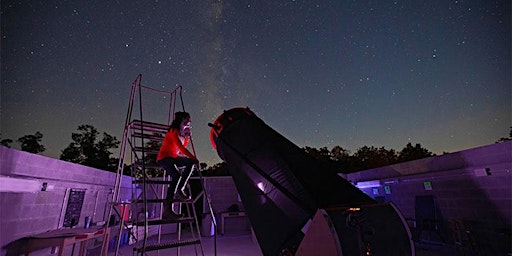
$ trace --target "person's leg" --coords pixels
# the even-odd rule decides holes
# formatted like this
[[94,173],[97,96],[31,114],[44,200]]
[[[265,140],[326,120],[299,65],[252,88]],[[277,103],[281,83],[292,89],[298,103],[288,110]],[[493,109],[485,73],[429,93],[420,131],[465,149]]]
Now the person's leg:
[[[176,196],[177,194],[179,199],[180,198],[185,197],[183,198],[188,198],[188,197],[184,191],[190,177],[191,176],[194,163],[193,159],[182,157],[178,157],[180,158],[175,159],[176,165],[179,167],[185,167],[182,173],[181,172],[181,176],[177,185]],[[182,195],[178,195],[179,193]]]
[[169,187],[167,191],[167,194],[166,199],[170,200],[172,204],[172,199],[176,190],[180,178],[180,174],[179,172],[175,167],[175,163],[174,159],[170,158],[165,158],[159,161],[158,160],[158,164],[165,170],[168,175],[170,175],[170,182]]
[[170,182],[169,187],[167,191],[166,199],[163,205],[164,209],[164,214],[163,218],[170,218],[174,219],[182,217],[182,215],[174,212],[172,205],[175,192],[180,178],[180,174],[178,170],[176,170],[175,166],[174,159],[170,158],[165,158],[157,162],[170,176]]

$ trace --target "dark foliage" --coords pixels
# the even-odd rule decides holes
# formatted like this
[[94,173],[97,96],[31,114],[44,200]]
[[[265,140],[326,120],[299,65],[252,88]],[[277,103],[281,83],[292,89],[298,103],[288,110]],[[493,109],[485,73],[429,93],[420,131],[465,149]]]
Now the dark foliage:
[[46,149],[41,143],[43,136],[43,134],[38,131],[33,135],[26,135],[21,137],[16,140],[20,145],[22,151],[24,151],[32,153],[40,153],[45,151]]
[[504,142],[512,140],[512,125],[510,128],[509,136],[508,138],[504,137],[501,138],[497,141],[495,142],[498,143]]
[[13,141],[10,139],[1,139],[0,141],[0,145],[4,146],[8,148],[12,147],[10,145]]
[[115,137],[103,132],[102,140],[99,137],[99,133],[96,128],[91,125],[80,125],[78,128],[79,133],[72,133],[72,142],[63,150],[60,159],[66,161],[77,163],[87,166],[109,171],[116,171],[118,162],[118,159],[111,157],[112,153],[110,150],[118,147],[119,142]]
[[427,157],[430,157],[436,155],[424,148],[423,149],[419,143],[414,146],[413,147],[411,143],[408,143],[400,152],[398,156],[398,162],[403,162],[410,161]]

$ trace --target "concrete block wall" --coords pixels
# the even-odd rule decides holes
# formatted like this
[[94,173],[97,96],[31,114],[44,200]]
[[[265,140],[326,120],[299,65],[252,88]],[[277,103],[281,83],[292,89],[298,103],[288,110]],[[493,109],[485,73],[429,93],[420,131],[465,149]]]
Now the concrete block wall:
[[[28,192],[19,192],[10,191],[0,188],[0,246],[2,247],[17,239],[55,229],[63,228],[64,216],[69,195],[71,189],[85,190],[85,195],[78,226],[83,226],[86,215],[92,217],[92,223],[106,221],[115,180],[116,174],[109,172],[39,155],[0,146],[0,179],[9,178],[24,185],[23,181],[29,181],[30,186],[35,184],[36,189]],[[205,186],[212,202],[213,208],[218,220],[221,212],[225,212],[230,205],[238,204],[243,211],[243,205],[239,200],[237,190],[231,177],[206,177]],[[231,230],[250,232],[250,225],[247,217],[227,221]],[[123,176],[120,196],[121,200],[127,201],[131,200],[132,194],[131,177]],[[159,213],[160,208],[151,204],[150,215]],[[33,253],[33,255],[48,255],[51,249],[47,249]],[[176,226],[164,227],[164,232],[176,232]],[[139,209],[132,209],[132,216],[138,213]],[[161,192],[162,186],[156,186],[156,191]],[[209,212],[204,203],[203,213]],[[5,250],[1,248],[0,255],[5,255]],[[46,191],[40,190],[46,182]],[[151,198],[155,197],[152,192],[147,194]],[[140,194],[140,189],[136,192]]]
[[[0,246],[4,246],[13,241],[23,237],[63,227],[64,218],[69,194],[72,189],[85,191],[84,200],[77,226],[84,226],[85,216],[90,216],[93,223],[97,222],[106,221],[115,180],[116,174],[84,166],[0,146],[0,178],[23,185],[27,182],[36,186],[34,190],[27,192],[6,191],[5,187],[1,188],[0,199]],[[120,195],[123,200],[131,199],[131,181],[130,177],[124,177]],[[46,186],[46,191],[41,191],[44,182]],[[48,255],[46,251],[41,254]],[[4,248],[1,254],[5,254]],[[6,184],[10,186],[16,184]]]
[[[229,207],[234,204],[238,205],[240,211],[244,211],[244,207],[241,201],[235,184],[231,176],[225,176],[221,177],[205,177],[204,182],[206,191],[211,201],[212,207],[220,230],[222,228],[220,219],[221,213],[227,212]],[[241,233],[245,233],[249,234],[251,231],[251,225],[249,219],[246,217],[226,218],[225,221],[225,226],[224,228],[225,234]],[[203,213],[208,213],[209,211],[205,200],[203,203]]]
[[[206,193],[209,195],[214,213],[226,212],[231,205],[236,204],[239,206],[240,210],[243,210],[243,206],[238,195],[238,192],[231,176],[224,176],[220,177],[205,177],[204,181]],[[205,203],[202,211],[206,213],[209,211]]]
[[[415,219],[415,196],[433,195],[439,207],[443,224],[442,232],[447,240],[451,240],[453,232],[449,225],[452,220],[462,220],[469,223],[477,240],[478,246],[489,255],[505,255],[510,252],[511,206],[512,194],[511,190],[512,142],[505,142],[434,157],[379,168],[346,175],[346,179],[356,184],[373,180],[377,185],[360,189],[365,193],[380,200],[394,202],[406,218]],[[18,179],[33,181],[38,184],[47,183],[47,191],[19,192],[0,192],[0,246],[22,237],[62,227],[67,197],[70,189],[86,189],[84,203],[78,225],[83,225],[85,216],[91,216],[94,222],[106,220],[106,209],[116,174],[104,171],[0,146],[0,177],[14,177]],[[243,210],[235,185],[231,177],[205,177],[206,191],[209,195],[216,215],[227,210],[232,204],[237,204]],[[128,201],[131,197],[130,177],[123,177],[121,198]],[[239,221],[231,220],[230,228],[243,228],[247,226]],[[433,190],[425,190],[424,181],[430,181]],[[207,214],[208,210],[203,203],[203,212]],[[385,185],[389,188],[390,194],[386,192]]]
[[[405,217],[412,220],[416,219],[415,202],[417,196],[433,196],[439,211],[440,233],[447,243],[451,243],[456,230],[454,223],[461,222],[470,230],[478,248],[483,255],[506,255],[511,252],[510,238],[512,217],[512,151],[512,142],[506,142],[471,149],[449,154],[374,169],[346,175],[346,179],[359,186],[364,186],[360,189],[370,196],[381,201],[393,202]],[[410,226],[416,224],[411,221]]]

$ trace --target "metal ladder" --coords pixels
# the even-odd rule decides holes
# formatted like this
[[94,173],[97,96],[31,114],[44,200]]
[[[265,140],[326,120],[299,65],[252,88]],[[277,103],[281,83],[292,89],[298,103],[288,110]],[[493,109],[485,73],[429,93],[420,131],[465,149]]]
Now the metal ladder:
[[[132,193],[132,205],[135,209],[136,216],[133,225],[138,242],[133,245],[133,250],[138,253],[171,248],[176,248],[179,255],[179,248],[183,246],[194,245],[199,245],[200,253],[204,255],[201,242],[200,233],[197,216],[194,203],[197,200],[191,200],[175,203],[179,212],[183,211],[186,213],[185,217],[175,220],[161,219],[162,211],[166,189],[170,182],[166,177],[166,173],[159,167],[154,162],[146,160],[146,162],[136,161],[132,164],[132,170],[134,175]],[[162,141],[169,126],[159,124],[140,121],[136,120],[130,123],[133,138],[143,138],[147,140],[146,144]],[[166,225],[171,225],[173,224],[177,225],[177,239],[170,240],[162,238],[162,229]],[[152,148],[144,147],[141,145],[136,145],[133,150],[141,153],[144,149],[148,155],[155,155],[158,151],[158,147]],[[189,224],[191,237],[186,239],[182,239],[182,224]],[[156,239],[148,240],[149,227],[157,226],[157,235]],[[151,171],[157,174],[160,169],[162,175],[154,175],[150,177],[147,172]],[[193,194],[189,186],[189,194]]]
[[[156,164],[156,154],[173,118],[176,107],[176,98],[180,97],[182,109],[185,110],[181,96],[181,86],[177,86],[175,90],[169,92],[152,89],[141,84],[141,74],[133,82],[123,135],[120,147],[120,154],[116,179],[112,193],[112,199],[106,224],[109,228],[104,240],[102,255],[106,255],[108,249],[109,237],[116,237],[115,250],[115,256],[119,255],[119,247],[124,233],[128,232],[129,238],[132,245],[134,254],[143,255],[150,251],[156,251],[171,248],[176,248],[176,255],[180,255],[180,248],[184,246],[193,246],[197,255],[204,255],[195,204],[202,196],[206,198],[211,211],[210,201],[204,191],[204,184],[200,175],[202,190],[196,197],[190,200],[175,203],[181,213],[183,211],[187,214],[183,218],[172,220],[162,219],[163,207],[167,188],[170,182],[165,171]],[[167,123],[143,121],[142,100],[142,89],[147,89],[160,94],[164,93],[169,101],[167,117]],[[127,166],[130,171],[132,187],[132,193],[130,202],[120,201],[123,174],[127,174]],[[177,230],[177,239],[172,240],[162,236],[164,228],[172,228],[174,224]],[[190,237],[183,239],[182,230],[182,224],[189,224],[190,230]],[[139,108],[139,119],[132,119],[134,105]],[[193,194],[188,184],[189,195]]]

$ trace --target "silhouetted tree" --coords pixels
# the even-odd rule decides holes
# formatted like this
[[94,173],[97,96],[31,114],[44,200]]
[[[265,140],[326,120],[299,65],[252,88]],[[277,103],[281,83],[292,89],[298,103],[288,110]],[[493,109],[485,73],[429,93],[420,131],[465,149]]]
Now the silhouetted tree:
[[332,157],[334,160],[338,160],[349,157],[350,155],[350,151],[343,148],[339,146],[336,146],[331,149],[331,153]]
[[397,156],[396,151],[392,149],[388,150],[383,147],[377,148],[373,146],[369,147],[367,146],[363,146],[356,151],[353,156],[355,162],[353,164],[351,172],[375,168],[393,164],[397,162]]
[[326,162],[332,162],[331,153],[327,148],[328,147],[323,147],[319,149],[314,148],[306,146],[306,147],[303,148],[304,151],[314,158],[321,161]]
[[339,146],[336,146],[331,149],[330,154],[331,158],[336,166],[340,169],[340,172],[346,172],[350,170],[352,163],[354,158],[350,155],[350,151],[343,148]]
[[103,137],[101,140],[98,138],[99,134],[96,128],[91,125],[80,125],[78,128],[79,133],[72,133],[72,142],[63,150],[60,159],[66,161],[77,163],[88,166],[104,170],[112,171],[116,171],[118,160],[117,158],[112,158],[110,150],[118,147],[119,142],[115,137],[103,132]]
[[[417,144],[414,146],[409,142],[399,154],[393,149],[387,149],[384,147],[377,148],[373,146],[364,146],[360,148],[352,155],[351,155],[350,151],[338,146],[336,146],[329,150],[325,147],[318,149],[307,146],[302,148],[305,152],[315,159],[323,163],[325,163],[335,167],[339,173],[350,173],[394,164],[403,161],[409,161],[436,155]],[[230,175],[224,163],[220,163],[206,169],[209,174],[207,175],[218,175],[216,173]]]
[[221,162],[221,163],[214,164],[214,165],[205,169],[204,170],[202,173],[203,176],[228,176],[232,175],[230,174],[226,164],[225,162]]
[[10,148],[11,147],[10,145],[13,141],[10,139],[1,139],[0,137],[0,145]]
[[510,128],[509,137],[507,138],[503,137],[501,138],[497,141],[495,142],[498,143],[499,143],[512,140],[512,125]]
[[398,159],[399,162],[403,162],[410,161],[423,158],[434,156],[435,154],[424,148],[418,143],[414,146],[413,147],[411,143],[409,143],[399,152]]
[[40,153],[45,151],[47,149],[41,144],[40,144],[42,140],[43,134],[38,131],[33,135],[26,135],[21,137],[16,140],[20,145],[21,146],[21,150],[24,151],[32,153]]

